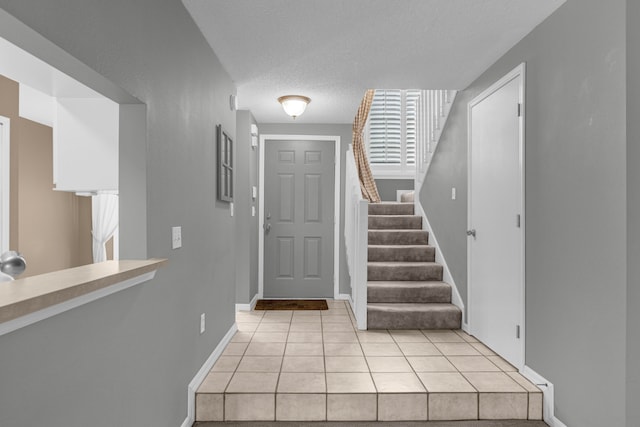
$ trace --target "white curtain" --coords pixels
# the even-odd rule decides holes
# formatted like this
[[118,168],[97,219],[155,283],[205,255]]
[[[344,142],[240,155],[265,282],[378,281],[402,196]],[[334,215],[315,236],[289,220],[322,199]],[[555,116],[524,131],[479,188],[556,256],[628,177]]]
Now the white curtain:
[[107,260],[106,249],[106,243],[114,234],[118,227],[119,219],[118,195],[106,193],[92,196],[92,223],[93,245],[93,257],[94,263],[105,261]]

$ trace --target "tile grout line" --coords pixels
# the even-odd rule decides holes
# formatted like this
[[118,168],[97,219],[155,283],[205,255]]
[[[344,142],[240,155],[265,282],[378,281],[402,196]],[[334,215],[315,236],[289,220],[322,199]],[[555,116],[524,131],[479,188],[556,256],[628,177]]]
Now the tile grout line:
[[287,332],[287,336],[285,340],[285,347],[283,352],[279,370],[278,373],[278,378],[276,382],[276,386],[274,392],[274,416],[273,420],[276,421],[277,419],[277,400],[278,388],[282,372],[282,369],[286,352],[289,342],[288,340],[293,319],[293,311],[289,320]]
[[[226,391],[228,387],[236,373],[241,363],[248,348],[252,341],[257,329],[257,327],[251,332],[251,336],[248,343],[243,352],[238,363],[235,368],[227,384],[223,390],[222,394],[223,398],[222,419],[226,421],[226,405],[227,395]],[[263,320],[264,314],[263,314],[258,323],[258,327]]]

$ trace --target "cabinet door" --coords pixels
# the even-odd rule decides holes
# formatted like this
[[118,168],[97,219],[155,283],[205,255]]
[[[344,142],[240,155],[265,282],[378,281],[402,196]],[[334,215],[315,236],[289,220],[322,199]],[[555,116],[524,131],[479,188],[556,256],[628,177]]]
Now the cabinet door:
[[56,190],[73,191],[118,190],[118,180],[119,104],[105,99],[60,98],[57,101],[54,128],[54,182]]

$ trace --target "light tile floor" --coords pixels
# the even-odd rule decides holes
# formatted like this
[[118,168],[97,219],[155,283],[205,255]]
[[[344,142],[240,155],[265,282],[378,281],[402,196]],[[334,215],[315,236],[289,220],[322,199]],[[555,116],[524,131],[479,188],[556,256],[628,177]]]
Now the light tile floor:
[[537,419],[542,419],[542,393],[510,365],[473,337],[459,330],[358,331],[349,305],[344,301],[329,301],[327,311],[257,311],[237,313],[237,332],[200,387],[196,397],[196,421],[391,421]]

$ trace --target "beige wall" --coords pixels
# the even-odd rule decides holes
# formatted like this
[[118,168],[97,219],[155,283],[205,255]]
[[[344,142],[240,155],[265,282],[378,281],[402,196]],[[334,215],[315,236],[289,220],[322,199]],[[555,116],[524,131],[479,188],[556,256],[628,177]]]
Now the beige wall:
[[71,193],[53,191],[53,161],[52,128],[18,117],[19,84],[0,75],[0,115],[11,118],[11,220],[10,247],[22,253],[27,261],[27,271],[20,277],[26,277],[62,269],[92,263],[91,236],[91,199],[87,197],[79,197]]

